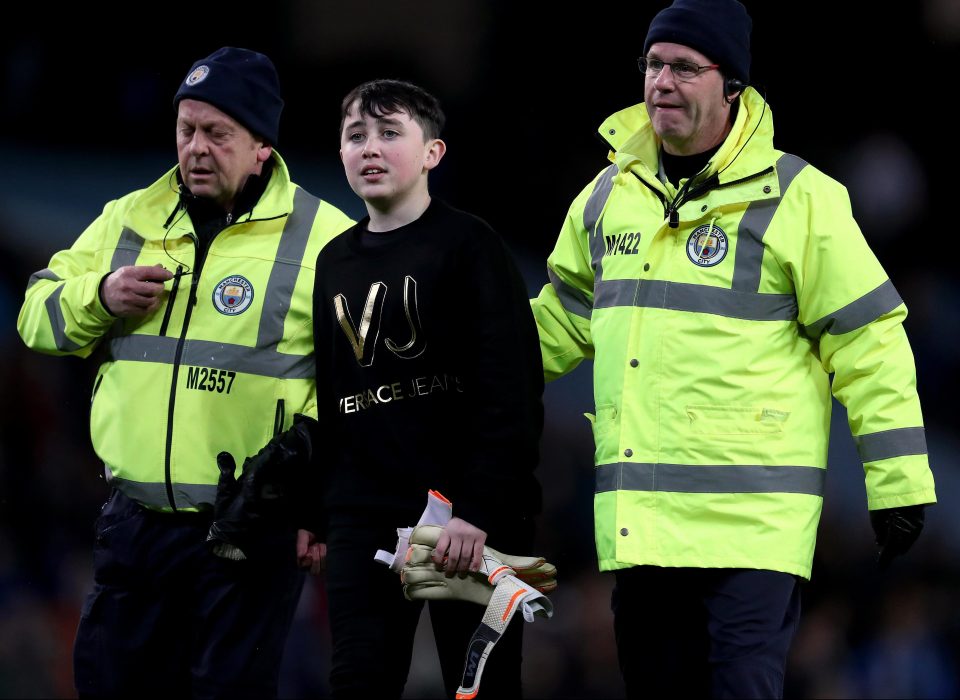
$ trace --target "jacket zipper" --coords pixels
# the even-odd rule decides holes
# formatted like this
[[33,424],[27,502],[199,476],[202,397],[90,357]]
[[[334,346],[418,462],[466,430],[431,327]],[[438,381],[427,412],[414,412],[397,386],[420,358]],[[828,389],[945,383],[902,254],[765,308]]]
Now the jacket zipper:
[[[172,442],[174,422],[174,413],[180,365],[187,332],[193,309],[197,301],[197,289],[206,255],[201,255],[196,237],[191,235],[195,248],[195,259],[198,263],[192,272],[192,276],[186,311],[180,336],[177,345],[173,365],[170,398],[168,405],[167,430],[165,450],[165,484],[168,500],[173,511],[177,511],[172,482],[171,471]],[[216,237],[223,230],[222,228],[210,241],[207,247],[207,251]]]
[[165,336],[173,307],[175,302],[178,289],[182,273],[183,265],[178,265],[174,278],[174,282],[172,288],[168,301],[159,333],[160,336]]
[[774,166],[769,166],[768,168],[743,178],[718,185],[715,176],[708,178],[695,187],[688,190],[689,179],[672,203],[668,204],[664,195],[633,171],[634,176],[658,196],[664,208],[664,218],[669,219],[669,228],[679,228],[679,217],[678,210],[683,204],[712,190],[732,186],[774,172]]
[[[197,288],[199,283],[201,271],[210,248],[215,240],[232,222],[232,216],[228,215],[226,225],[211,238],[201,256],[197,237],[191,233],[190,237],[194,242],[196,266],[192,272],[192,276],[186,311],[180,336],[176,348],[172,373],[170,399],[168,405],[167,430],[165,449],[165,484],[168,501],[173,511],[177,512],[171,477],[171,464],[174,411],[181,358],[187,332],[193,309],[197,302]],[[266,221],[286,217],[288,213],[262,219],[249,219],[242,223],[249,223],[253,221]]]
[[664,194],[650,184],[636,173],[632,171],[632,173],[638,180],[655,194],[661,202],[664,210],[664,218],[667,218],[668,214],[668,206]]

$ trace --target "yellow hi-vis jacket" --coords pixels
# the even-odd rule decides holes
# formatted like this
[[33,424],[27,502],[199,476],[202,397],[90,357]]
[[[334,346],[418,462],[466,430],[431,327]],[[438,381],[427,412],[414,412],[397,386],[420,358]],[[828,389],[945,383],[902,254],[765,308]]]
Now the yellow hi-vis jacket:
[[845,188],[800,159],[774,149],[771,111],[754,89],[746,89],[731,132],[703,171],[674,189],[658,180],[658,142],[642,103],[611,116],[599,130],[612,146],[611,163],[573,201],[548,264],[549,282],[533,302],[547,380],[563,375],[585,358],[594,358],[595,532],[600,569],[609,570],[639,565],[770,569],[809,577],[824,489],[832,394],[845,406],[865,470],[869,510],[935,502],[911,351],[902,324],[907,309],[855,224]]
[[[106,465],[109,482],[143,505],[156,510],[196,510],[214,502],[218,477],[216,454],[228,450],[239,463],[262,448],[275,433],[290,426],[294,412],[317,416],[313,344],[312,299],[315,260],[322,245],[353,223],[345,214],[292,183],[285,165],[277,153],[267,188],[252,210],[215,235],[199,270],[193,224],[183,209],[167,220],[178,205],[176,167],[150,186],[111,202],[70,248],[55,254],[46,268],[32,275],[18,320],[18,330],[26,345],[43,353],[88,356],[97,348],[104,354],[93,388],[90,422],[94,449]],[[122,266],[159,264],[186,275],[166,282],[161,308],[144,318],[115,318],[103,307],[97,291],[102,276]]]

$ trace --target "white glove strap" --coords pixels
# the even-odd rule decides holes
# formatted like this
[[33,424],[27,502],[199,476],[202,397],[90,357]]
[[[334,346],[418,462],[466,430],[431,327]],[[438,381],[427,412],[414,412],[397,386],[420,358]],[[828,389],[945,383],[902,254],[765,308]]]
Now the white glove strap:
[[[428,503],[416,525],[430,524],[444,527],[452,518],[452,503],[436,491],[430,490],[428,494]],[[397,547],[394,553],[383,550],[377,550],[374,559],[379,562],[387,565],[394,571],[399,574],[403,567],[408,547],[409,538],[414,528],[410,527],[397,528],[398,540]]]
[[521,609],[524,619],[529,622],[533,622],[534,614],[549,618],[553,613],[553,606],[549,599],[540,592],[524,583],[511,574],[499,579],[483,617],[468,646],[464,674],[456,695],[457,700],[469,700],[478,694],[482,672],[487,658],[495,645],[507,628],[517,609]]

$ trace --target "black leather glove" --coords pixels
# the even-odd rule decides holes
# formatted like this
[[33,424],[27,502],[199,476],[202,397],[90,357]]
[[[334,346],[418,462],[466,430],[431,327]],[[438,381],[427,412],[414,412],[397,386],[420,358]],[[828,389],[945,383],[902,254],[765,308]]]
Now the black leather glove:
[[251,557],[256,547],[258,536],[266,527],[293,527],[292,516],[300,510],[294,504],[303,494],[319,428],[317,421],[303,414],[295,414],[292,428],[277,435],[254,456],[246,459],[239,480],[234,477],[236,467],[233,455],[223,451],[216,457],[220,474],[214,508],[214,520],[206,537],[216,555],[226,558],[239,560]]
[[920,535],[924,524],[925,510],[925,505],[906,506],[870,511],[871,524],[876,534],[876,542],[880,547],[878,558],[878,565],[881,570],[886,570],[893,558],[908,551]]

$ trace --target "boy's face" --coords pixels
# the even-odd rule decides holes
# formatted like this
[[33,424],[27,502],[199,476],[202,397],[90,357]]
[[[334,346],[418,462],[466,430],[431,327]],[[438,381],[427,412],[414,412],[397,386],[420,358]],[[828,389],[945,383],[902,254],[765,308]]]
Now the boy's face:
[[439,139],[425,139],[422,127],[404,111],[376,117],[359,113],[359,99],[351,107],[346,116],[341,133],[341,145],[340,154],[350,186],[364,201],[382,210],[394,207],[419,193],[427,194],[427,173],[438,164],[445,151],[445,144]]

